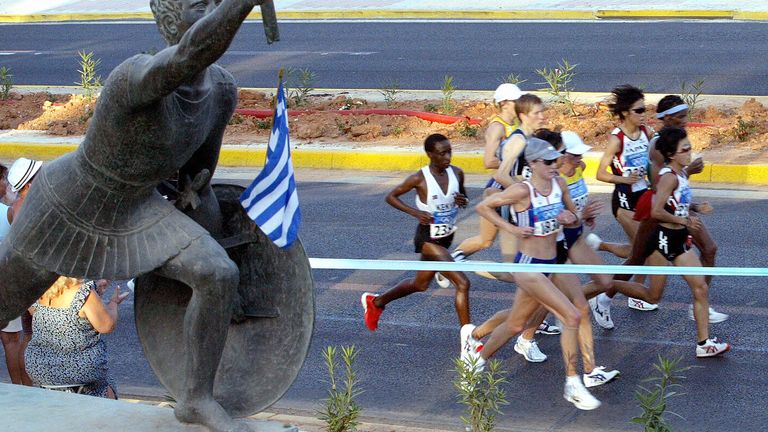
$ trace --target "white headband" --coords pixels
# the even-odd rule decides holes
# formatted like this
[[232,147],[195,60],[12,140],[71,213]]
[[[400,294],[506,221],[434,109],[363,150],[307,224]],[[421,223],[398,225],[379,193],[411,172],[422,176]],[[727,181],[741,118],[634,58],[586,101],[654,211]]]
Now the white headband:
[[686,104],[680,104],[682,105],[677,105],[666,110],[662,112],[657,113],[656,116],[657,119],[662,119],[667,115],[671,115],[688,109],[690,107]]

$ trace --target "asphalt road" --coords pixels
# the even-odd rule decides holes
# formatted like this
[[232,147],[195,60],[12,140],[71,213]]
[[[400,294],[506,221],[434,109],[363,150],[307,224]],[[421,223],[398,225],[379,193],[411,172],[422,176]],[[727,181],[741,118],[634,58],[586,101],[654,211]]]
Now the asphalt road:
[[[261,24],[247,22],[220,63],[233,72],[242,87],[273,87],[276,82],[276,71],[281,67],[307,68],[316,73],[314,88],[382,88],[395,80],[404,89],[439,89],[445,75],[454,76],[456,87],[468,90],[492,90],[509,73],[517,74],[528,81],[522,85],[528,88],[543,88],[543,80],[533,72],[542,67],[554,67],[562,58],[577,64],[573,86],[577,91],[607,91],[617,84],[632,83],[652,92],[679,94],[681,83],[704,79],[704,93],[760,95],[768,94],[768,80],[764,60],[768,54],[768,34],[765,23],[725,22],[663,22],[399,22],[395,23],[363,22],[281,23],[282,41],[269,47],[265,42]],[[102,23],[0,25],[0,66],[11,67],[16,84],[70,85],[79,80],[77,51],[93,51],[101,61],[100,72],[104,76],[122,60],[139,52],[152,52],[165,47],[153,23],[110,24]]]
[[[735,345],[733,351],[722,358],[697,360],[694,355],[695,327],[686,315],[691,293],[680,278],[672,277],[659,312],[644,313],[629,310],[619,297],[614,302],[614,319],[618,327],[611,331],[595,329],[597,363],[621,370],[621,379],[593,392],[605,405],[593,412],[580,412],[562,398],[563,370],[557,337],[540,337],[540,348],[551,357],[543,364],[528,364],[508,346],[497,355],[510,375],[505,387],[510,404],[499,419],[500,431],[598,431],[637,430],[628,420],[640,413],[632,394],[652,372],[651,364],[660,356],[683,359],[681,364],[694,366],[682,382],[684,395],[670,400],[668,408],[686,419],[669,418],[675,431],[763,430],[768,419],[762,395],[768,394],[768,339],[762,330],[768,317],[768,301],[764,295],[765,281],[760,278],[716,278],[711,291],[712,304],[719,310],[731,314],[730,320],[712,326],[712,334]],[[429,426],[459,430],[461,409],[452,386],[452,358],[458,355],[458,328],[451,291],[437,288],[392,303],[384,313],[379,331],[372,333],[363,327],[359,295],[364,291],[382,291],[407,275],[399,272],[371,271],[315,271],[317,319],[310,354],[296,382],[275,408],[311,414],[328,389],[321,351],[327,345],[354,345],[361,349],[357,364],[364,393],[358,398],[365,416],[403,424]],[[301,238],[309,256],[338,258],[415,259],[411,242],[414,220],[384,204],[383,197],[405,174],[300,170],[298,176],[303,219]],[[705,219],[719,245],[718,264],[724,266],[765,267],[763,215],[768,211],[768,193],[761,192],[756,199],[746,199],[734,191],[726,191],[727,198],[707,198],[715,206],[715,213]],[[123,394],[160,395],[164,393],[146,362],[136,338],[130,297],[120,309],[121,317],[117,332],[105,336],[110,352],[110,364]],[[479,321],[511,303],[513,287],[472,275],[472,320]],[[623,240],[623,234],[608,214],[599,219],[597,232],[607,240]],[[477,232],[477,216],[469,211],[462,213],[456,243]],[[254,171],[230,170],[219,173],[221,181],[246,183]],[[469,192],[472,198],[478,198],[483,177],[471,176]],[[496,248],[477,255],[477,259],[497,259]],[[597,193],[598,198],[607,202],[610,196]],[[0,379],[7,379],[4,368],[0,368]],[[694,190],[694,195],[703,199],[705,194]]]

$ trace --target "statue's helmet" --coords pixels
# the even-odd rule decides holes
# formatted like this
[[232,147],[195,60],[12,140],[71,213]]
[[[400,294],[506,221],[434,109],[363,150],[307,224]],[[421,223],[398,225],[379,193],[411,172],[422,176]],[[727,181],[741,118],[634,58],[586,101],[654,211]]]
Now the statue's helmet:
[[174,45],[178,43],[183,35],[180,25],[182,21],[182,4],[180,0],[150,0],[150,7],[153,14],[160,33],[169,45]]

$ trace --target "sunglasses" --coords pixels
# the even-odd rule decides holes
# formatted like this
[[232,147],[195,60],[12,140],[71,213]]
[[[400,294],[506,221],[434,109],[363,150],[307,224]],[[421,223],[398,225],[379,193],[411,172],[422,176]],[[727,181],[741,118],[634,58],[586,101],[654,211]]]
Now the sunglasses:
[[637,114],[642,114],[646,112],[646,108],[645,107],[641,107],[639,108],[635,108],[630,110]]
[[541,159],[537,161],[544,163],[542,164],[549,166],[553,164],[557,161],[557,159],[547,160],[541,160]]

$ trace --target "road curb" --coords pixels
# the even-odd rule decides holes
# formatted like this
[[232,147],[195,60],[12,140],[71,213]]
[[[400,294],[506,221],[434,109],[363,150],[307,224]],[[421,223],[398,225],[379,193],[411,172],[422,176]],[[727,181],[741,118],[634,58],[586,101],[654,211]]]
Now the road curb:
[[[428,159],[421,150],[407,151],[384,151],[334,150],[305,149],[298,147],[291,150],[294,168],[301,168],[376,171],[415,171],[428,163]],[[768,164],[745,165],[729,164],[707,164],[702,173],[692,176],[692,181],[699,183],[725,183],[741,185],[761,186],[768,185]],[[0,142],[0,159],[11,160],[21,157],[25,157],[48,161],[74,150],[77,144],[67,143],[16,142]],[[219,165],[223,167],[262,167],[266,156],[266,146],[225,145],[220,154]],[[455,152],[453,156],[453,164],[462,168],[467,174],[487,174],[491,172],[483,167],[482,155],[479,150],[472,152]],[[595,178],[600,155],[596,154],[584,158],[587,165],[585,176],[589,178]]]
[[[724,19],[753,21],[768,20],[768,11],[706,10],[649,9],[645,10],[527,10],[425,10],[353,9],[328,9],[307,11],[291,10],[277,11],[280,20],[406,19],[431,19],[506,20],[574,20],[657,19]],[[127,20],[153,20],[152,12],[101,12],[34,14],[10,14],[0,15],[0,23],[20,23],[43,22]],[[248,20],[260,20],[262,15],[256,11],[249,15]]]

